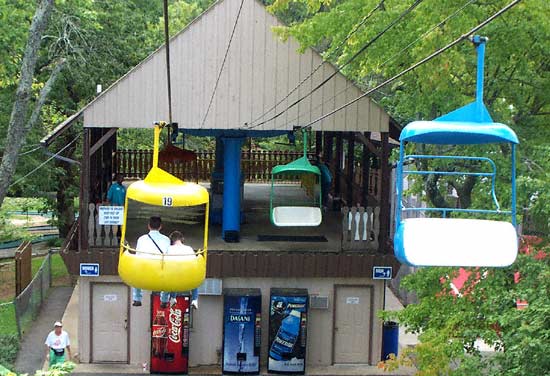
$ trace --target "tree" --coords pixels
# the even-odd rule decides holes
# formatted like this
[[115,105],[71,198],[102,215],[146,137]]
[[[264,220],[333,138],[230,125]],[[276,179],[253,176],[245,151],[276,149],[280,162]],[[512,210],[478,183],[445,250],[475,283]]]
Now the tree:
[[[402,285],[418,294],[419,303],[408,305],[403,311],[386,313],[386,317],[397,319],[411,331],[419,334],[420,344],[383,365],[387,369],[394,369],[401,364],[414,364],[419,370],[419,375],[464,375],[479,374],[479,369],[484,369],[486,375],[530,375],[545,374],[550,367],[550,359],[547,355],[550,350],[550,245],[538,237],[524,236],[518,261],[510,267],[501,269],[470,269],[470,278],[462,289],[463,297],[457,297],[450,288],[450,283],[457,273],[457,269],[445,268],[424,268],[404,278]],[[479,339],[495,347],[497,352],[492,356],[482,356],[473,344]],[[526,309],[518,309],[516,305],[517,300],[527,301],[528,305]],[[520,280],[516,283],[514,277],[517,272]]]
[[[550,150],[547,141],[550,136],[550,98],[547,94],[550,87],[549,53],[550,49],[550,21],[538,15],[550,13],[550,3],[543,0],[532,0],[521,3],[479,32],[490,38],[487,48],[485,76],[485,101],[494,119],[512,126],[520,138],[518,177],[518,207],[528,207],[540,220],[550,216],[550,193],[548,160],[545,156]],[[457,37],[507,4],[508,0],[478,1],[424,0],[421,4],[342,70],[344,74],[365,89],[372,87],[406,68]],[[291,35],[298,40],[303,48],[316,47],[331,63],[341,66],[363,46],[415,1],[393,0],[294,0],[275,0],[270,9],[276,13],[286,15],[287,26],[275,30],[283,39]],[[372,95],[398,122],[404,125],[414,120],[430,120],[474,100],[476,60],[472,44],[463,43]],[[449,188],[456,188],[462,207],[480,207],[488,201],[487,189],[475,179],[456,180],[450,177],[438,178],[426,176],[426,180],[417,180],[416,192],[426,191],[431,204],[441,206],[454,205],[446,198]],[[493,155],[499,167],[504,167],[506,149],[464,149],[465,155]],[[507,197],[509,190],[509,175],[504,175],[497,188],[499,196]],[[432,162],[431,168],[441,168],[441,164]],[[356,27],[358,31],[347,38]],[[365,21],[369,13],[373,14]]]
[[9,124],[6,145],[0,165],[0,207],[6,195],[17,164],[19,153],[29,130],[38,122],[41,109],[63,66],[63,61],[58,62],[47,81],[41,90],[30,117],[28,115],[29,103],[31,99],[34,73],[39,54],[39,50],[43,34],[47,26],[53,7],[53,0],[42,0],[38,5],[29,30],[29,35],[22,62],[18,87],[16,92]]

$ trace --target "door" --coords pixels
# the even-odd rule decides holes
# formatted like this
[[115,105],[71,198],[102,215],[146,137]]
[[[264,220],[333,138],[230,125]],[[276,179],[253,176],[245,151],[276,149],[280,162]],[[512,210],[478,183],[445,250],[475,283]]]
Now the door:
[[92,362],[128,362],[128,325],[129,302],[128,286],[116,283],[91,283],[92,306],[91,327],[91,346],[92,350],[91,357]]
[[370,360],[369,358],[371,343],[372,313],[372,287],[368,286],[335,286],[335,297],[334,340],[333,345],[334,363],[347,364],[357,363],[368,364]]

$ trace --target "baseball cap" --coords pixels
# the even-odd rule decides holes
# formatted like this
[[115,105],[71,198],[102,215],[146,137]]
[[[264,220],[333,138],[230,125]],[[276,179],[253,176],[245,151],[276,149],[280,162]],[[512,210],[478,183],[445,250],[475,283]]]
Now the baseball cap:
[[54,327],[62,327],[62,323],[60,321],[56,321],[54,324]]

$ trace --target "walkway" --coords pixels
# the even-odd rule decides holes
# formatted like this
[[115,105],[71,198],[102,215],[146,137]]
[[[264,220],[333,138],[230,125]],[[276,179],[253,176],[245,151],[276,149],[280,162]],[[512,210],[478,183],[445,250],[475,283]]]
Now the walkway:
[[27,373],[34,375],[36,370],[42,369],[45,358],[45,349],[44,342],[47,335],[53,328],[54,322],[62,319],[66,307],[74,287],[64,287],[53,287],[49,290],[49,294],[42,307],[36,320],[34,320],[30,328],[24,334],[21,343],[20,350],[16,359],[15,368],[19,373]]

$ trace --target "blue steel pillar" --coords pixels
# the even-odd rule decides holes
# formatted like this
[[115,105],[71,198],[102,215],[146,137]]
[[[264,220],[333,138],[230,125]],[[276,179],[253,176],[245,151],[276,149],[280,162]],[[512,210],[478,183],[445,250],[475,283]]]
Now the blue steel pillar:
[[227,242],[239,242],[240,222],[241,194],[241,148],[244,138],[235,138],[223,137],[222,140],[224,144],[223,157],[224,155],[224,178],[223,201],[223,209],[222,238]]

